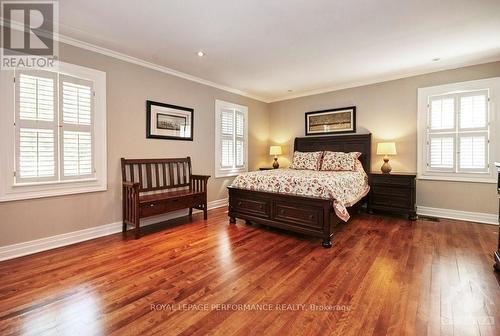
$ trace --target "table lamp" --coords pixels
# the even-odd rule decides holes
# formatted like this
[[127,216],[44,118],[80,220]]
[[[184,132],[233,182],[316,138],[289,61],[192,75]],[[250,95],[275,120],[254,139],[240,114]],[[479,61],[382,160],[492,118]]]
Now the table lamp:
[[389,163],[389,155],[395,155],[397,154],[396,150],[396,146],[394,142],[387,142],[385,143],[378,143],[377,148],[377,155],[384,155],[383,159],[384,163],[381,168],[382,173],[386,174],[390,173],[392,169]]
[[281,146],[270,146],[270,149],[269,154],[274,156],[273,168],[275,169],[279,168],[278,158],[279,157],[277,156],[282,154],[282,151]]

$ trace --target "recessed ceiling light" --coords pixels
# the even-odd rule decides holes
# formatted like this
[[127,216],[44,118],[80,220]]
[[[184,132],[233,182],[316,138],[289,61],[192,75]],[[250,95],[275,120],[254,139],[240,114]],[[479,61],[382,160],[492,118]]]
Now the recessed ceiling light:
[[437,62],[441,60],[442,59],[437,57],[432,59],[433,62]]
[[205,53],[202,51],[198,51],[197,54],[200,58],[201,57],[205,56]]

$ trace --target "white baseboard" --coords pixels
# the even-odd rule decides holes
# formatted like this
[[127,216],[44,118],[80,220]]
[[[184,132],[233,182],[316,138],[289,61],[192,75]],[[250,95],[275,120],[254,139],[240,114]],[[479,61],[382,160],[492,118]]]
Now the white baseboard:
[[425,216],[436,217],[460,220],[473,222],[490,224],[499,225],[497,214],[484,213],[461,211],[457,210],[436,208],[420,206],[417,206],[417,214]]
[[[108,235],[121,232],[122,228],[122,221],[95,227],[44,238],[0,247],[0,261],[6,260],[39,252],[80,242]],[[188,214],[188,210],[179,210],[163,215],[147,218],[141,221],[141,226],[145,226],[184,216]],[[228,199],[219,199],[207,203],[207,209],[213,209],[226,206],[228,203]],[[201,211],[195,210],[194,213]]]

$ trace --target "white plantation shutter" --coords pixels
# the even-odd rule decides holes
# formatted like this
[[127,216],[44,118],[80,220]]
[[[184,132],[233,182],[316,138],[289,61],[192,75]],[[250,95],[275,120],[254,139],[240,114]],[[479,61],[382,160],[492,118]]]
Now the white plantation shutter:
[[429,160],[430,166],[435,169],[450,170],[454,169],[454,156],[455,152],[454,145],[455,138],[452,136],[438,136],[430,136],[430,156]]
[[220,136],[221,142],[221,168],[232,168],[234,165],[234,143],[233,139],[234,135],[234,110],[227,109],[223,109],[221,112],[220,122],[221,132]]
[[221,150],[221,168],[229,168],[233,167],[233,161],[234,157],[233,156],[233,142],[232,140],[222,139]]
[[94,125],[93,82],[53,72],[29,70],[29,71],[16,71],[16,168],[15,179],[17,183],[56,182],[62,180],[69,180],[94,177]]
[[444,97],[442,98],[432,98],[430,105],[430,129],[434,130],[454,129],[455,118],[454,97]]
[[[54,98],[55,94],[54,89],[54,79],[42,77],[44,73],[39,73],[38,76],[32,75],[28,75],[24,73],[20,73],[18,94],[19,100],[19,116],[21,120],[50,121],[54,121]],[[44,75],[50,76],[50,72]]]
[[243,138],[244,136],[245,119],[244,115],[241,111],[235,110],[235,116],[236,132],[236,136],[240,138]]
[[482,92],[471,95],[469,94],[460,97],[460,129],[483,129],[487,127],[488,119],[488,111],[487,107],[488,99],[487,92]]
[[459,152],[458,171],[488,172],[488,146],[489,142],[488,119],[488,90],[479,91],[460,94],[457,98],[459,102],[459,107],[460,131],[458,136]]
[[455,100],[453,96],[439,96],[430,99],[429,108],[429,123],[428,128],[430,133],[428,142],[429,152],[428,165],[430,169],[442,171],[453,171],[455,166],[455,136],[448,131],[454,132],[455,124]]
[[236,109],[229,109],[225,108],[220,111],[220,126],[221,132],[220,136],[221,142],[220,146],[221,150],[221,161],[220,168],[232,168],[244,166],[244,153],[243,149],[244,145],[244,114]]
[[242,140],[236,140],[235,157],[236,163],[235,161],[235,166],[238,167],[243,167],[244,165],[244,141]]
[[43,129],[38,129],[20,128],[19,135],[19,178],[24,180],[28,179],[47,178],[55,177],[55,169],[56,165],[55,158],[55,136],[53,130]]
[[223,109],[221,112],[221,131],[222,135],[231,136],[231,139],[232,138],[234,131],[234,110],[228,109]]
[[92,149],[91,132],[85,132],[63,131],[63,155],[64,159],[63,162],[64,176],[67,177],[86,176],[92,174]]
[[15,87],[16,105],[16,171],[15,178],[18,183],[52,181],[58,179],[57,160],[57,113],[56,88],[57,76],[53,72],[29,70],[31,71],[17,71]]
[[459,161],[459,170],[471,170],[482,171],[486,170],[487,166],[487,139],[486,135],[482,134],[473,135],[466,134],[459,137],[459,146],[460,150]]
[[63,123],[74,124],[87,125],[91,125],[92,107],[91,100],[92,92],[91,83],[84,85],[79,85],[71,82],[66,75],[62,79],[62,85]]
[[490,170],[488,165],[489,139],[489,131],[488,90],[480,90],[430,97],[428,107],[427,146],[428,157],[427,166],[429,171],[438,171],[458,173],[486,173]]
[[59,82],[60,88],[60,103],[62,118],[60,130],[62,161],[62,179],[87,178],[93,176],[94,172],[93,163],[93,100],[93,86],[92,82],[79,79],[61,74]]
[[235,135],[235,167],[243,167],[245,163],[244,152],[244,142],[245,116],[241,111],[235,110],[235,122],[236,126]]
[[247,109],[246,107],[220,101],[216,101],[216,141],[217,145],[216,156],[216,176],[229,176],[235,173],[246,170],[247,143],[246,142],[247,135],[246,124],[246,117]]

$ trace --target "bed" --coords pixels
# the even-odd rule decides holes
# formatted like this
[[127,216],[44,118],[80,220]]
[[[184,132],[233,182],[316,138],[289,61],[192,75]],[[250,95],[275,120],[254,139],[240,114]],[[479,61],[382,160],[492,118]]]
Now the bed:
[[[238,177],[233,185],[228,187],[229,195],[229,214],[230,223],[235,223],[237,218],[256,223],[322,238],[322,246],[328,248],[332,246],[331,242],[334,228],[339,223],[348,219],[366,200],[367,189],[356,197],[351,197],[350,201],[345,203],[346,199],[338,200],[325,193],[319,194],[304,192],[298,194],[296,189],[286,193],[282,186],[273,191],[267,191],[252,189],[240,181],[249,180],[258,177],[260,181],[269,178],[279,180],[281,170],[248,173],[243,177]],[[294,151],[306,152],[323,151],[348,152],[361,152],[359,159],[365,172],[369,172],[370,167],[371,139],[371,134],[357,134],[353,135],[345,135],[314,137],[297,137],[294,142]],[[312,177],[323,182],[322,177],[305,172],[292,172],[289,178],[306,189],[301,183],[309,183],[307,179]]]

